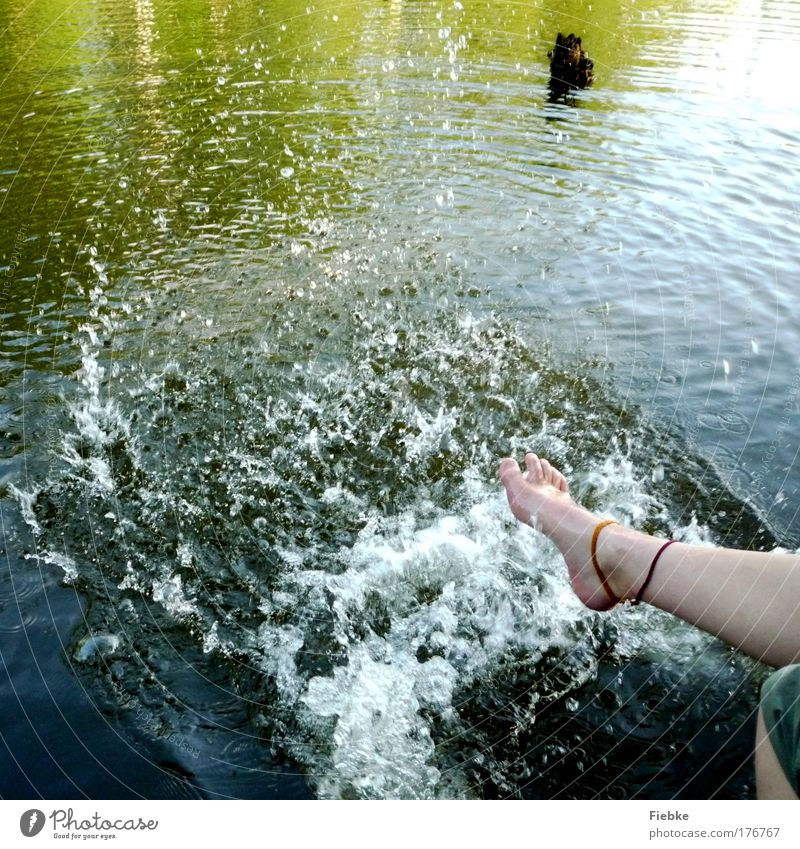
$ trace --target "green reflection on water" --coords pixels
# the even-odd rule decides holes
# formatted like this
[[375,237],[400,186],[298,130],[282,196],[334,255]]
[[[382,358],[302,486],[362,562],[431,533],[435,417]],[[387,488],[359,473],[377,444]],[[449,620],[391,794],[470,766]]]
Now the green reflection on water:
[[[353,175],[370,172],[378,182],[389,179],[393,150],[425,141],[418,132],[404,139],[396,125],[400,110],[408,109],[425,131],[425,111],[447,113],[451,100],[460,102],[459,120],[502,125],[509,101],[534,110],[543,104],[548,70],[547,52],[558,29],[579,31],[597,64],[597,88],[625,85],[625,70],[652,40],[676,36],[674,30],[643,25],[662,3],[581,2],[448,4],[392,2],[328,3],[150,3],[3,3],[9,24],[4,37],[4,96],[0,105],[3,139],[2,212],[7,221],[0,234],[0,262],[7,266],[16,250],[10,313],[28,310],[31,302],[63,297],[65,272],[83,270],[87,246],[93,245],[110,268],[129,269],[156,257],[163,273],[180,271],[180,249],[201,242],[203,253],[266,245],[290,232],[296,218],[352,212],[360,207]],[[602,97],[585,102],[589,109],[609,108]]]

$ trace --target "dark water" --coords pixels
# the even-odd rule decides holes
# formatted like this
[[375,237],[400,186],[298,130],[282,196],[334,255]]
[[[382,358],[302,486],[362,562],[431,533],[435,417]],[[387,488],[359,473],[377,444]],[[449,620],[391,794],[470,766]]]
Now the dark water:
[[[0,795],[59,797],[751,797],[753,712],[763,668],[655,610],[591,615],[572,596],[552,547],[512,521],[493,477],[499,457],[533,447],[567,469],[580,499],[632,525],[693,541],[761,548],[798,547],[795,419],[800,381],[794,325],[800,104],[789,61],[800,43],[800,17],[793,3],[412,3],[140,3],[2,3],[1,118],[2,507]],[[546,53],[559,30],[580,32],[595,61],[596,83],[566,102],[548,103]]]

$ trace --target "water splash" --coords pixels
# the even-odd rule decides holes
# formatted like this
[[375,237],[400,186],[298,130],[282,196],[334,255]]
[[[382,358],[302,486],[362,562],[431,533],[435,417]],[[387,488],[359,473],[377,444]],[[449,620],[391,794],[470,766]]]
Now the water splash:
[[[431,253],[404,250],[410,268],[398,272],[395,284],[371,280],[373,264],[325,249],[302,289],[313,294],[298,311],[297,290],[267,293],[262,325],[226,336],[224,320],[214,320],[215,345],[187,344],[178,354],[172,337],[163,353],[116,369],[104,339],[124,340],[130,310],[97,304],[98,316],[83,329],[82,361],[68,405],[72,423],[61,444],[61,466],[40,490],[17,495],[45,562],[69,564],[71,580],[91,597],[92,632],[120,635],[114,658],[118,668],[161,668],[152,645],[165,632],[176,647],[187,641],[231,664],[231,676],[272,746],[306,768],[318,794],[327,797],[421,798],[482,795],[487,783],[513,795],[525,783],[512,766],[524,756],[523,741],[547,705],[568,704],[596,679],[603,656],[666,655],[689,643],[683,626],[653,631],[648,616],[602,618],[580,606],[570,590],[560,558],[550,543],[512,519],[494,477],[498,457],[534,446],[568,470],[575,465],[574,486],[582,500],[635,526],[657,523],[683,533],[636,453],[641,425],[596,380],[590,363],[565,373],[551,363],[547,349],[511,322],[454,297],[460,271],[431,272]],[[543,760],[558,756],[561,741],[542,742]],[[362,294],[353,309],[348,294],[356,284]],[[206,326],[199,320],[190,331],[201,338]],[[492,728],[507,728],[494,744]]]

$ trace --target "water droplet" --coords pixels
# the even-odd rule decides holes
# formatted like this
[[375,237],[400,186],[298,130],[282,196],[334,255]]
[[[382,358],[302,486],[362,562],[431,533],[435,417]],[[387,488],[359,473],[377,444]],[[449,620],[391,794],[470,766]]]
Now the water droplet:
[[95,657],[101,657],[116,652],[121,642],[120,637],[114,634],[96,634],[84,638],[79,645],[74,654],[75,659],[85,662]]

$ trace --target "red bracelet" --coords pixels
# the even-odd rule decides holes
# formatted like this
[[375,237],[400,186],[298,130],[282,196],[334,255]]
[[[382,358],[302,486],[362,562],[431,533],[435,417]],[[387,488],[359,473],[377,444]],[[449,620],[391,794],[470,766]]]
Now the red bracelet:
[[647,575],[642,585],[636,595],[631,601],[631,605],[638,605],[641,601],[643,595],[652,578],[658,561],[662,554],[669,546],[678,540],[669,540],[661,546],[651,562]]

